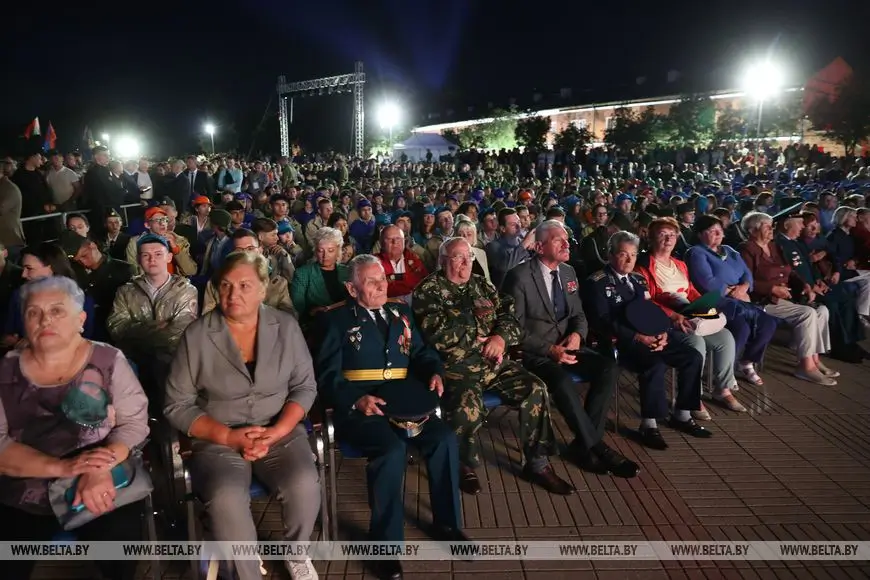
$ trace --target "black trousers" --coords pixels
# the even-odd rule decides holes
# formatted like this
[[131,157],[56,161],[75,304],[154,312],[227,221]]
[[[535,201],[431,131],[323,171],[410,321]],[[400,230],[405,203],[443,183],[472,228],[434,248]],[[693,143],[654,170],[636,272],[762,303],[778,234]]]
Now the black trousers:
[[[563,365],[551,360],[534,357],[528,360],[525,367],[545,382],[552,401],[565,419],[569,428],[575,436],[574,444],[586,452],[603,438],[607,412],[610,406],[619,372],[616,361],[590,348],[583,347],[574,365]],[[578,375],[590,384],[584,403],[580,396],[578,387],[574,382],[572,375]]]
[[[142,501],[120,507],[93,520],[74,531],[77,539],[84,541],[104,541],[133,542],[142,540],[142,526],[141,515],[145,509]],[[19,541],[49,541],[62,529],[54,515],[35,515],[13,507],[0,505],[0,541],[6,542]],[[133,560],[116,560],[114,561],[97,561],[96,564],[106,580],[134,580],[139,561]],[[3,563],[0,575],[4,580],[28,580],[37,561],[19,560],[11,560]]]
[[670,341],[662,351],[654,352],[642,344],[633,342],[618,344],[620,363],[630,370],[638,374],[641,406],[641,418],[658,419],[666,417],[669,412],[665,381],[666,372],[671,366],[677,370],[677,392],[675,408],[681,410],[700,410],[702,365],[703,358],[700,353],[691,347]]
[[459,470],[458,447],[456,436],[445,423],[435,416],[429,419],[418,436],[408,439],[399,434],[385,416],[366,416],[354,410],[351,416],[336,425],[336,433],[338,438],[352,445],[368,458],[366,473],[369,503],[371,510],[370,541],[404,541],[404,478],[407,465],[407,445],[412,445],[421,451],[427,467],[434,524],[459,529],[461,525],[459,490]]

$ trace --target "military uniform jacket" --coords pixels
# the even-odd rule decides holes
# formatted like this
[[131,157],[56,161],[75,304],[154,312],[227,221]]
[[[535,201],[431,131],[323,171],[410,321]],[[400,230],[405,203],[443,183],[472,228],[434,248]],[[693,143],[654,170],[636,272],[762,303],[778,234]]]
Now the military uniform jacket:
[[106,320],[111,312],[117,290],[130,281],[135,274],[134,267],[126,262],[114,259],[104,254],[105,258],[98,268],[84,274],[84,291],[94,299],[95,309],[95,331],[99,340],[107,340]]
[[649,294],[645,279],[639,274],[633,272],[628,275],[628,284],[623,284],[609,264],[601,271],[591,276],[583,287],[583,305],[591,331],[600,339],[616,338],[620,342],[632,342],[636,333],[634,327],[628,323],[625,314],[626,306],[633,301],[647,299]]
[[[316,358],[316,372],[320,393],[327,405],[333,407],[337,422],[346,419],[352,411],[353,405],[364,395],[376,395],[386,387],[392,392],[405,386],[409,397],[414,397],[417,390],[422,398],[430,395],[428,384],[434,374],[443,375],[443,368],[438,353],[424,343],[423,336],[414,321],[410,309],[402,303],[389,302],[382,307],[389,327],[389,335],[386,341],[368,312],[351,299],[344,304],[324,314],[324,336]],[[387,369],[398,374],[398,369],[407,369],[407,379],[347,380],[343,372],[362,370],[383,371]],[[389,401],[383,412],[389,413]]]
[[473,274],[467,283],[460,286],[449,281],[443,271],[439,270],[425,278],[414,292],[412,302],[415,316],[428,342],[433,345],[444,360],[447,377],[456,379],[466,377],[471,373],[481,373],[492,366],[482,355],[482,343],[477,339],[497,334],[503,338],[507,347],[518,346],[522,337],[522,330],[514,314],[514,301],[511,296],[498,293],[493,285],[480,276]]
[[821,277],[816,275],[809,257],[800,241],[790,239],[781,233],[777,233],[775,241],[781,251],[784,259],[786,263],[790,264],[795,274],[800,277],[802,282],[812,286]]

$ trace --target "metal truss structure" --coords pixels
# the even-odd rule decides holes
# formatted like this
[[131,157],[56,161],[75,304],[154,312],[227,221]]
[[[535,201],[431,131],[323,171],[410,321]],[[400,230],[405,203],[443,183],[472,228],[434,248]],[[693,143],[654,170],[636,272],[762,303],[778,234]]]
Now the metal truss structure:
[[[354,101],[354,109],[352,133],[352,156],[357,157],[362,157],[364,144],[364,98],[363,88],[365,83],[365,74],[362,61],[357,61],[355,67],[354,72],[331,77],[288,83],[284,76],[278,76],[277,91],[279,99],[279,126],[281,145],[281,155],[290,156],[289,127],[293,119],[293,101],[294,95],[305,96],[312,96],[330,94],[353,93]],[[290,101],[290,109],[288,115],[288,97]]]

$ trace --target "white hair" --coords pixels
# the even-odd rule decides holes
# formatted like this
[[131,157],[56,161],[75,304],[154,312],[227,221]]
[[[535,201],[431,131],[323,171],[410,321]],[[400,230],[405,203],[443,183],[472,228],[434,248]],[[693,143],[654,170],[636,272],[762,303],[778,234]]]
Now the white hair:
[[458,243],[465,243],[468,247],[470,252],[472,247],[470,243],[464,238],[460,237],[454,237],[450,238],[446,238],[440,245],[438,254],[440,263],[446,255],[448,251],[453,244]]
[[548,219],[539,224],[535,229],[535,239],[539,242],[546,242],[549,238],[549,232],[555,229],[559,229],[567,233],[567,229],[563,223],[554,219]]
[[331,227],[322,227],[313,234],[311,242],[314,249],[318,248],[322,244],[331,244],[340,247],[343,245],[343,234],[338,230]]
[[473,230],[477,233],[477,228],[474,222],[466,218],[467,219],[458,220],[455,226],[455,232],[458,236],[465,230]]
[[371,265],[377,265],[383,269],[383,266],[379,258],[370,254],[359,254],[350,260],[348,264],[349,272],[349,279],[353,286],[359,288],[359,272],[364,268]]
[[750,234],[757,230],[765,223],[773,223],[772,217],[765,213],[753,211],[744,216],[741,221],[741,226],[744,231]]
[[857,215],[857,210],[849,206],[839,206],[834,212],[832,220],[836,227],[841,227],[845,222],[851,214]]
[[613,234],[608,241],[608,251],[610,255],[615,255],[619,250],[622,244],[628,243],[636,247],[639,247],[640,239],[637,235],[627,231],[620,231]]
[[77,312],[83,311],[85,300],[85,294],[75,281],[64,276],[50,276],[48,277],[30,281],[21,287],[20,292],[22,315],[26,309],[30,298],[34,295],[42,292],[51,291],[58,291],[67,295],[75,307]]

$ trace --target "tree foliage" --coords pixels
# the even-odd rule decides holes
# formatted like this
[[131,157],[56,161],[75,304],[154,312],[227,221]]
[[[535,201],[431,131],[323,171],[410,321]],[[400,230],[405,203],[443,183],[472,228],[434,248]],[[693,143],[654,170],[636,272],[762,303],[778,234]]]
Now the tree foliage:
[[815,129],[822,132],[826,137],[844,146],[847,154],[853,154],[857,146],[864,141],[870,138],[870,80],[865,77],[856,77],[853,73],[843,84],[838,87],[836,96],[832,99],[820,98],[811,106],[808,112],[811,121]]
[[486,123],[480,123],[466,127],[459,131],[460,148],[465,149],[513,149],[517,145],[515,132],[517,124],[515,107],[508,110],[496,108],[493,112],[493,121]]
[[451,129],[447,129],[442,132],[442,137],[460,148],[462,144],[460,134],[455,130]]
[[665,133],[667,140],[679,145],[706,143],[713,137],[715,130],[715,107],[711,99],[705,96],[689,96],[674,104],[670,107],[667,117],[662,120],[665,128]]
[[370,156],[376,156],[379,154],[384,154],[388,155],[391,153],[393,144],[403,142],[411,136],[410,130],[406,128],[393,130],[392,139],[391,143],[389,133],[384,133],[366,132],[366,141],[364,149],[368,152]]
[[530,151],[540,151],[546,148],[546,139],[551,127],[551,119],[548,117],[536,116],[530,116],[516,122],[515,133],[515,139],[518,145]]
[[713,136],[713,140],[718,143],[719,142],[745,138],[747,133],[747,123],[744,110],[733,107],[729,107],[720,111],[717,119]]
[[563,130],[556,134],[554,141],[554,150],[572,153],[592,142],[592,133],[585,128],[580,128],[570,122]]

